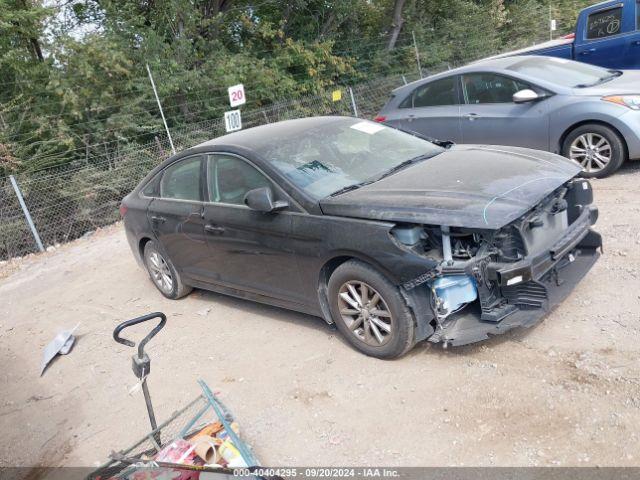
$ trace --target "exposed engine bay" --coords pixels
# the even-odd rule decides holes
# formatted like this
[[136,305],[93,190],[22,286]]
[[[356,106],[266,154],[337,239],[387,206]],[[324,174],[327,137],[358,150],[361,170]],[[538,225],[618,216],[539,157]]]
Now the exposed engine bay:
[[592,206],[593,196],[589,182],[583,179],[574,179],[559,187],[521,217],[496,230],[471,229],[443,226],[398,225],[391,232],[397,242],[417,254],[435,260],[437,268],[402,286],[407,290],[418,288],[428,289],[429,302],[433,316],[432,324],[434,332],[429,341],[455,345],[469,343],[486,338],[487,334],[498,333],[515,326],[531,324],[557,303],[557,298],[561,292],[565,296],[581,277],[575,278],[585,268],[573,267],[574,262],[581,264],[588,270],[598,256],[597,250],[602,244],[600,235],[589,228],[597,221],[598,210]]

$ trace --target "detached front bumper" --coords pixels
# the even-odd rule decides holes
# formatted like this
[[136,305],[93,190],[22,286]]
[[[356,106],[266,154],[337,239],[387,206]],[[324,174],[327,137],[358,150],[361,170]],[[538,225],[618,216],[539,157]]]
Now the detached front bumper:
[[502,317],[488,319],[476,302],[457,314],[452,314],[428,340],[432,342],[442,342],[453,346],[469,344],[486,339],[491,335],[501,334],[516,327],[529,327],[541,320],[546,314],[564,300],[591,268],[600,256],[599,250],[602,246],[601,236],[590,228],[597,217],[597,209],[586,209],[549,250],[516,263],[507,264],[497,263],[487,265],[487,279],[497,283],[506,302],[505,313]]

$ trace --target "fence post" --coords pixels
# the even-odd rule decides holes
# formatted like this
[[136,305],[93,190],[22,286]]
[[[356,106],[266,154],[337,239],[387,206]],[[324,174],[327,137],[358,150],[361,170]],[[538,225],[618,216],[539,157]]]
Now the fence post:
[[402,78],[404,85],[407,85],[408,83],[406,79],[405,75],[402,75]]
[[85,163],[88,167],[89,163],[89,148],[88,137],[87,135],[83,135],[83,141],[85,144]]
[[160,112],[164,125],[169,141],[172,151],[175,156],[176,152],[168,127],[163,111],[159,97],[156,88],[151,71],[148,64],[146,64],[146,67],[149,77],[154,93]]
[[415,50],[417,66],[419,71],[420,78],[423,78],[422,72],[419,55],[419,52],[414,31],[412,31],[412,36]]
[[45,250],[39,235],[32,219],[28,210],[21,192],[16,180],[13,175],[10,175],[10,180],[15,192],[28,224],[38,247],[41,252]]
[[157,135],[153,137],[155,138],[154,139],[160,155],[162,159],[165,155],[164,149],[162,147],[160,140]]
[[352,88],[350,87],[349,86],[349,91],[352,105],[354,117],[358,117],[357,105],[356,104],[355,99]]

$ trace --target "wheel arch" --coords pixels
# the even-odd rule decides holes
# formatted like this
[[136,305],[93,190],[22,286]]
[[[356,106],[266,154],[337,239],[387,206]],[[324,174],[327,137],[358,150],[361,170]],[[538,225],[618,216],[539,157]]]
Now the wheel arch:
[[619,129],[609,122],[601,120],[589,119],[591,120],[583,120],[575,123],[565,129],[559,138],[557,146],[558,150],[562,155],[563,151],[563,146],[566,139],[572,131],[582,126],[590,124],[594,124],[606,127],[611,129],[618,135],[622,142],[624,149],[625,156],[625,160],[629,158],[629,151],[626,139]]
[[152,241],[152,238],[151,238],[147,236],[143,236],[138,242],[138,251],[140,259],[144,262],[144,251],[145,247],[148,242]]
[[326,258],[319,272],[318,285],[318,298],[323,317],[326,322],[330,324],[334,323],[329,309],[328,294],[327,288],[329,279],[335,270],[341,265],[350,260],[358,260],[376,269],[390,281],[396,285],[398,282],[394,275],[385,268],[378,262],[371,258],[358,252],[352,252],[346,251],[344,252],[334,252],[330,257]]

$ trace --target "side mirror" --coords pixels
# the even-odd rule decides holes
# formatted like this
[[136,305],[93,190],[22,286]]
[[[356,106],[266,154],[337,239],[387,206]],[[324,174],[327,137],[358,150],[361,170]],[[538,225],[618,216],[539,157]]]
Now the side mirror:
[[513,94],[512,98],[514,103],[526,103],[536,101],[545,97],[540,95],[534,91],[530,89],[523,89]]
[[272,190],[268,187],[260,187],[262,188],[253,189],[246,193],[244,200],[245,205],[254,210],[266,213],[277,211],[288,207],[288,203],[285,201],[274,201]]

